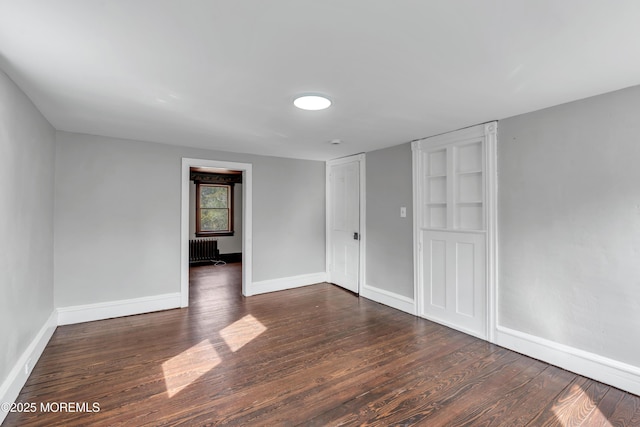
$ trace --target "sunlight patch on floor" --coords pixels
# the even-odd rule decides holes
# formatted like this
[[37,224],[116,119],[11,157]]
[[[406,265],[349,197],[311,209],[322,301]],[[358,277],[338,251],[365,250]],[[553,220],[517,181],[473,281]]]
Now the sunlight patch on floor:
[[[174,357],[164,362],[162,366],[168,396],[171,398],[183,389],[191,384],[215,367],[222,361],[215,349],[207,339],[186,350]],[[184,370],[187,366],[191,368],[187,371]]]
[[232,351],[235,352],[264,332],[267,328],[252,315],[247,315],[221,330],[220,335]]
[[557,420],[563,427],[567,427],[576,425],[576,419],[580,419],[590,414],[589,422],[592,423],[597,421],[597,425],[605,427],[611,427],[612,425],[600,411],[596,404],[582,388],[577,385],[573,385],[570,390],[566,399],[560,398],[552,408],[554,414]]

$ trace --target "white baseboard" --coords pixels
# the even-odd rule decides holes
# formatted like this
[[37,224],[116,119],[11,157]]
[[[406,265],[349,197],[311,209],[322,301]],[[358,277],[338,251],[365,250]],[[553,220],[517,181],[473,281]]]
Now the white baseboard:
[[248,296],[290,289],[314,284],[324,282],[327,280],[327,276],[326,272],[317,272],[319,273],[314,273],[275,279],[253,282]]
[[416,315],[416,311],[414,299],[410,298],[385,290],[365,284],[360,291],[360,296],[388,306],[413,315]]
[[181,293],[174,293],[123,300],[58,308],[58,325],[66,325],[93,321],[152,312],[182,307],[181,306]]
[[628,364],[593,353],[588,352],[515,330],[498,326],[496,332],[496,344],[573,372],[597,380],[640,396],[640,367]]
[[[19,358],[0,387],[0,403],[14,403],[26,382],[33,368],[40,357],[56,328],[57,324],[57,313],[55,309],[32,341]],[[4,410],[0,409],[0,423],[1,425],[7,414]]]

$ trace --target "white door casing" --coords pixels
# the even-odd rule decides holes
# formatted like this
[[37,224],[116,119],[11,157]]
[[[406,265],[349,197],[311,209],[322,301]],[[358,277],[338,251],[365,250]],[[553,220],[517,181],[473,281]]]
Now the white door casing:
[[414,224],[414,251],[416,310],[419,316],[438,322],[478,337],[492,341],[495,327],[496,217],[496,122],[492,122],[413,142]]
[[253,253],[252,248],[252,164],[202,159],[182,158],[181,165],[181,247],[180,255],[181,263],[180,283],[181,295],[181,307],[188,307],[189,303],[189,217],[190,207],[189,184],[190,180],[189,176],[190,167],[210,167],[243,171],[242,234],[242,295],[247,296],[253,295],[252,266]]
[[364,155],[359,155],[327,162],[327,271],[328,281],[358,294],[364,275],[363,246],[364,238],[363,234],[364,202],[363,198],[364,170]]

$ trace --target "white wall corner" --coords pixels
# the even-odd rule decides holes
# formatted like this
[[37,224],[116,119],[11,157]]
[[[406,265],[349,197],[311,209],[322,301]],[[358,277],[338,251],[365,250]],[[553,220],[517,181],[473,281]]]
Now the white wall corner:
[[[54,310],[36,335],[32,341],[19,358],[0,387],[0,403],[13,403],[17,398],[21,390],[24,386],[33,368],[42,354],[46,346],[56,329],[58,319],[56,310]],[[0,410],[0,425],[8,413],[3,406]]]
[[326,282],[327,278],[327,272],[318,272],[314,273],[301,275],[261,281],[253,282],[251,286],[252,294],[247,296],[255,295],[306,286],[319,283]]
[[410,298],[385,290],[365,284],[360,291],[360,296],[410,314],[416,316],[417,312],[414,299]]
[[113,318],[146,313],[177,308],[181,308],[181,292],[132,299],[106,302],[58,308],[58,325],[65,325]]
[[621,389],[640,396],[640,367],[628,364],[596,354],[558,343],[536,336],[501,326],[497,326],[496,331],[496,344],[509,349],[543,361],[578,374]]

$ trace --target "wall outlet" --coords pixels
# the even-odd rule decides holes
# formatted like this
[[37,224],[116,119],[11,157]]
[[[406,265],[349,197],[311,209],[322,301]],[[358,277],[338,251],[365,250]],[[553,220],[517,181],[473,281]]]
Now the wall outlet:
[[406,217],[406,207],[400,207],[400,217]]

